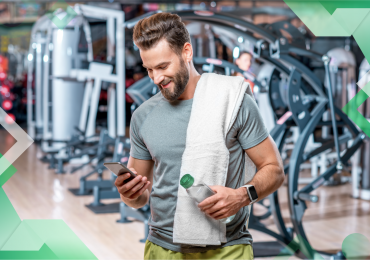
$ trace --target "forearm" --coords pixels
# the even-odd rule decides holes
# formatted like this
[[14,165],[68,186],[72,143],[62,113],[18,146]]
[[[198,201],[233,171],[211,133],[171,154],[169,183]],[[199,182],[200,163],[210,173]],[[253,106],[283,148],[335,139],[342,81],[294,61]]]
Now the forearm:
[[122,201],[128,206],[134,208],[140,208],[147,204],[149,200],[149,197],[150,195],[148,190],[145,190],[142,195],[141,195],[136,199],[129,199],[125,197],[121,194],[120,195]]
[[270,194],[274,192],[283,184],[284,180],[284,172],[282,167],[278,165],[276,165],[270,164],[263,167],[257,172],[252,180],[248,183],[246,184],[251,185],[253,185],[255,188],[257,192],[258,196],[258,200],[260,200],[266,197]]

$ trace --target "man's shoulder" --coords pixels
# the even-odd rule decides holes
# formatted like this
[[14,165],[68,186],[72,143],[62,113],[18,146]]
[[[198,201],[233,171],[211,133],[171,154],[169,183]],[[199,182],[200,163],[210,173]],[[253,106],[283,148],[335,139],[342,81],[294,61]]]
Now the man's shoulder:
[[247,114],[243,113],[241,114],[247,115],[251,112],[255,112],[257,108],[258,111],[258,106],[255,100],[250,94],[246,93],[244,93],[244,97],[242,102],[241,105],[240,110],[241,110],[248,113]]
[[154,110],[157,106],[163,99],[161,92],[158,93],[150,98],[144,102],[136,109],[132,115],[132,119],[130,120],[134,120],[139,123],[144,121],[148,114]]

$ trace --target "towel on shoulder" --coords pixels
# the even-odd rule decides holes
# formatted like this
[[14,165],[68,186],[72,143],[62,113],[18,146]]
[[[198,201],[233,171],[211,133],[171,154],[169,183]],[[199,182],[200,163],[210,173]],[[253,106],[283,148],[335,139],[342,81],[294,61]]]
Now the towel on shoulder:
[[[241,77],[219,75],[212,73],[203,73],[198,83],[194,95],[189,124],[187,130],[185,150],[182,157],[182,162],[179,179],[186,174],[190,174],[210,186],[217,185],[225,186],[229,159],[229,152],[226,146],[226,136],[233,124],[236,118],[242,103],[245,92],[254,98],[252,92],[248,83]],[[207,216],[198,208],[196,203],[188,195],[183,187],[179,184],[177,203],[174,221],[173,238],[173,243],[196,245],[196,246],[219,245],[226,242],[226,224]],[[246,158],[245,175],[245,183],[252,179],[255,173],[255,166],[245,153]]]

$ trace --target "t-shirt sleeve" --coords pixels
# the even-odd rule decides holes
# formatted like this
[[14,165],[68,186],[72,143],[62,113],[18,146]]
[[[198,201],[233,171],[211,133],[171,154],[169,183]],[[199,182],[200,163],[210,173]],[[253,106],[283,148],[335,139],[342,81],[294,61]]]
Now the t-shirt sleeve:
[[237,138],[243,149],[248,149],[253,147],[257,145],[266,139],[270,135],[265,125],[256,102],[249,94],[243,94],[245,95],[240,109],[234,126],[238,131]]
[[137,126],[142,124],[137,116],[135,116],[135,112],[134,112],[131,119],[130,126],[130,144],[131,142],[130,156],[137,159],[144,160],[152,160],[152,157],[143,140],[141,135],[140,134],[140,128]]

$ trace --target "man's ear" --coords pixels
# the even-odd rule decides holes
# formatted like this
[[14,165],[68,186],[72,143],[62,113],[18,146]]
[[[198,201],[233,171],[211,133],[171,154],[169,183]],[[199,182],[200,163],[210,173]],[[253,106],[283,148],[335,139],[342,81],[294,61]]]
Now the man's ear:
[[239,58],[235,60],[235,63],[238,67],[240,64],[240,59]]
[[184,45],[182,53],[184,60],[186,63],[191,62],[193,58],[193,49],[191,44],[187,42]]

